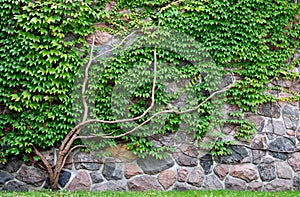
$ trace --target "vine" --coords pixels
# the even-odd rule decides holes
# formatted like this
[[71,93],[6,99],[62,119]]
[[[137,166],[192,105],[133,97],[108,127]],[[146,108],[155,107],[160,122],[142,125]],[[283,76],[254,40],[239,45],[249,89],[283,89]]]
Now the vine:
[[[0,161],[4,163],[9,155],[32,152],[32,146],[43,149],[52,147],[63,139],[76,123],[72,111],[72,90],[77,71],[87,60],[89,46],[85,39],[96,30],[109,32],[111,34],[125,36],[134,28],[159,27],[178,30],[196,39],[208,52],[215,62],[217,71],[223,74],[228,72],[240,79],[227,91],[227,102],[237,105],[242,113],[234,116],[226,122],[241,126],[235,137],[248,140],[255,130],[253,125],[243,119],[243,111],[255,111],[257,105],[266,102],[273,102],[277,99],[266,92],[270,81],[280,79],[299,79],[299,74],[290,71],[295,67],[299,67],[299,59],[294,60],[287,65],[286,61],[300,50],[299,39],[300,26],[299,17],[300,6],[292,1],[281,0],[271,1],[255,0],[233,1],[194,1],[190,0],[176,1],[161,0],[149,1],[95,1],[89,0],[83,1],[53,0],[49,1],[11,0],[2,0],[0,6],[1,10],[0,17],[0,70],[1,74],[0,81],[0,136],[1,142]],[[99,80],[97,87],[99,93],[96,97],[97,105],[94,111],[98,118],[105,120],[114,120],[110,96],[114,85],[124,73],[134,67],[136,62],[148,63],[153,60],[153,49],[145,48],[129,52],[111,59],[105,65],[105,69]],[[206,102],[199,111],[204,115],[195,122],[189,122],[199,129],[195,134],[195,138],[200,141],[209,130],[211,121],[221,125],[226,120],[214,120],[221,115],[214,111],[214,103]],[[182,73],[186,78],[199,79],[199,73],[181,57],[176,53],[158,49],[158,61],[180,66],[185,63]],[[128,148],[136,153],[150,153],[156,155],[155,148],[145,137],[132,137],[124,136],[122,140],[128,144]],[[131,108],[133,118],[147,109],[146,102],[149,98],[150,85],[133,94],[141,100]],[[198,95],[199,103],[207,98],[202,90],[210,92],[216,90],[191,82]],[[177,127],[180,122],[176,115],[170,115],[166,127],[160,132],[165,133]],[[213,154],[224,154],[228,153],[225,147],[232,142],[217,142]],[[113,132],[117,136],[122,133],[118,125],[101,125],[107,134]],[[162,91],[157,96],[157,102],[168,103]],[[118,142],[112,138],[107,143],[114,145]],[[292,99],[299,100],[299,95],[295,94]]]

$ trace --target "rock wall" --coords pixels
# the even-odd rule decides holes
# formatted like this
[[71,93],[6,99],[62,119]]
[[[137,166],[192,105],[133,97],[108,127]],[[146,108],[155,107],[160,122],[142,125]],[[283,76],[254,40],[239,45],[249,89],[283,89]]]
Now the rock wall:
[[[75,152],[69,157],[59,178],[59,188],[67,190],[84,190],[95,191],[114,190],[118,191],[133,190],[141,191],[146,190],[166,190],[209,189],[248,190],[265,191],[300,190],[300,128],[299,124],[300,114],[300,102],[278,102],[264,104],[258,107],[256,113],[249,113],[244,116],[256,125],[257,133],[249,143],[241,143],[230,147],[233,154],[219,157],[213,157],[206,152],[199,151],[194,144],[192,135],[180,130],[176,133],[154,137],[152,142],[157,146],[172,145],[176,147],[175,151],[164,160],[157,160],[151,157],[138,158],[127,150],[123,144],[106,150],[111,153],[111,157],[99,158],[96,153]],[[50,187],[46,172],[42,169],[42,164],[37,162],[28,164],[23,163],[22,158],[10,158],[6,165],[0,164],[0,190],[19,191],[37,190]],[[276,84],[295,92],[300,92],[300,81],[277,81]],[[101,44],[108,42],[113,43],[112,35],[95,32],[96,40]],[[222,131],[228,138],[233,137],[234,129],[229,125],[225,125]],[[289,97],[289,93],[275,92],[269,92],[281,97]],[[98,53],[109,49],[106,45],[97,46]],[[237,109],[233,106],[224,106],[225,113]],[[53,160],[53,153],[45,151],[46,159]],[[300,72],[300,68],[296,68]]]
[[[167,159],[157,160],[151,157],[140,159],[128,151],[121,145],[107,150],[111,153],[111,157],[100,159],[93,153],[76,152],[68,158],[67,164],[60,175],[59,184],[60,188],[67,190],[89,190],[94,191],[115,190],[119,191],[132,190],[161,190],[212,189],[249,190],[265,191],[300,190],[300,135],[299,116],[300,103],[294,102],[279,102],[275,104],[265,104],[258,107],[257,113],[247,114],[246,118],[253,121],[257,127],[257,133],[249,143],[231,146],[232,155],[213,157],[209,154],[201,154],[190,142],[192,136],[185,135],[181,132],[162,137],[156,142],[161,144],[172,143],[178,148]],[[24,164],[20,158],[11,158],[6,165],[0,165],[0,190],[19,191],[35,190],[48,187],[47,173],[38,167],[39,163],[28,165]],[[300,90],[298,86],[294,88]],[[47,155],[51,158],[51,154]]]

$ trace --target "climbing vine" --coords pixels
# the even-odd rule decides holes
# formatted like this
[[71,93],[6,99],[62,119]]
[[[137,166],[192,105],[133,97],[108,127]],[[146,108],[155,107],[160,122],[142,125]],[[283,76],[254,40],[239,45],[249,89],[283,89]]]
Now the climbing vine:
[[[93,33],[95,29],[123,37],[135,29],[150,27],[168,28],[182,32],[200,42],[213,59],[218,73],[234,75],[238,79],[234,86],[227,92],[227,102],[238,106],[240,111],[232,115],[231,120],[219,120],[220,114],[215,114],[214,107],[215,103],[207,102],[200,110],[203,114],[200,119],[193,123],[196,129],[195,138],[199,141],[211,127],[209,122],[214,122],[218,125],[226,121],[240,126],[236,134],[237,139],[249,139],[255,130],[253,125],[243,118],[243,111],[254,111],[260,103],[277,101],[274,96],[266,94],[266,90],[278,88],[268,86],[271,80],[284,79],[299,79],[299,74],[290,71],[299,65],[299,59],[287,64],[287,60],[299,51],[300,27],[299,17],[300,6],[291,0],[262,1],[264,0],[224,1],[220,0],[214,1],[207,0],[199,1],[186,0],[172,1],[166,0],[144,1],[130,1],[126,0],[114,1],[103,0],[99,1],[88,0],[84,1],[54,0],[47,1],[13,0],[1,0],[0,27],[0,73],[0,136],[1,142],[0,161],[4,162],[9,155],[32,152],[32,145],[45,149],[59,143],[75,124],[72,108],[72,94],[76,73],[82,65],[86,64],[89,48],[86,38]],[[96,110],[94,115],[103,120],[114,120],[111,106],[111,92],[121,75],[134,67],[136,62],[148,63],[153,60],[153,48],[141,48],[112,58],[105,62],[99,60],[106,68],[99,78]],[[177,53],[159,49],[158,54],[159,63],[165,62],[180,67],[184,62],[182,72],[186,79],[192,79],[200,75]],[[133,152],[155,154],[156,148],[144,137],[136,136],[122,138]],[[131,107],[132,117],[140,114],[147,107],[146,102],[149,97],[149,87],[144,86],[133,95],[141,100]],[[166,126],[160,133],[175,131],[180,122],[176,115],[170,114]],[[193,84],[200,103],[206,96],[203,91],[214,91],[206,87]],[[213,154],[226,154],[224,147],[230,142],[217,142]],[[101,125],[107,133],[117,130],[116,135],[123,131],[116,125]],[[164,93],[157,91],[157,102],[166,103]],[[109,140],[110,145],[116,144],[117,140]],[[160,91],[164,86],[158,86]]]

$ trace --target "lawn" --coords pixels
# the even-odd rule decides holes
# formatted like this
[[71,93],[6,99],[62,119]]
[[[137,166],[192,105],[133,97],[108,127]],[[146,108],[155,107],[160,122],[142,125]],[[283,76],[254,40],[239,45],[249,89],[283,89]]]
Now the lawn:
[[195,191],[173,192],[175,191],[165,192],[150,191],[144,192],[85,192],[81,191],[71,192],[51,192],[47,191],[39,192],[26,192],[22,193],[16,192],[0,192],[0,197],[66,197],[64,196],[71,197],[139,197],[143,196],[164,197],[221,197],[277,197],[283,196],[286,197],[293,197],[300,196],[300,191],[275,192],[261,192],[239,191],[233,191],[222,190],[218,191]]

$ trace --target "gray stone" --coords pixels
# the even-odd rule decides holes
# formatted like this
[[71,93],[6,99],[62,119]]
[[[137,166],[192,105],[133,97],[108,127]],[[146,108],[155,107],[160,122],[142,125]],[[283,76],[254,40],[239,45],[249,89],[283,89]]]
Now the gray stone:
[[95,185],[92,187],[91,191],[117,191],[121,192],[122,191],[126,191],[127,187],[126,189],[126,183],[122,182],[124,181],[117,180],[119,181],[110,181],[103,183]]
[[223,180],[228,173],[229,172],[229,168],[228,165],[220,164],[218,165],[214,168],[214,169],[215,174],[221,179],[219,180]]
[[174,158],[179,165],[184,166],[196,166],[198,163],[198,157],[197,159],[198,154],[197,147],[196,147],[192,145],[183,145],[179,147],[175,150],[174,154]]
[[262,158],[266,155],[266,151],[258,150],[252,150],[252,160],[253,164],[257,164],[260,163]]
[[187,178],[188,174],[188,169],[183,167],[177,169],[178,177],[178,181],[181,182],[185,182]]
[[[191,146],[194,139],[194,135],[193,132],[186,133],[188,132],[180,130],[176,132],[175,142],[178,144],[187,144],[185,145],[190,144]],[[182,127],[184,127],[183,125]]]
[[41,186],[46,179],[46,173],[44,171],[40,170],[37,168],[32,168],[27,166],[23,166],[18,173],[16,178],[26,183],[31,184],[35,186]]
[[168,146],[166,147],[174,146],[174,138],[176,134],[177,133],[173,133],[164,135],[163,134],[152,136],[148,138],[153,144],[156,148],[159,148],[163,146]]
[[120,160],[112,158],[108,158],[105,160],[105,164],[102,173],[104,177],[108,180],[119,180],[123,178],[124,170],[124,165]]
[[219,163],[226,164],[235,164],[239,163],[245,158],[249,156],[249,154],[245,147],[241,146],[230,146],[229,148],[231,149],[232,153],[233,154],[220,156],[217,158],[219,161]]
[[92,180],[92,183],[100,183],[104,181],[103,177],[102,177],[101,173],[96,172],[92,172],[91,174],[90,172],[90,176]]
[[268,117],[277,118],[281,117],[280,116],[280,107],[275,103],[264,103],[259,106],[257,110],[258,114]]
[[59,181],[58,183],[63,187],[67,184],[70,179],[71,175],[71,173],[67,171],[63,170],[62,170],[59,176]]
[[286,133],[286,131],[283,121],[279,120],[275,120],[271,119],[272,120],[269,120],[267,124],[266,129],[268,133],[274,133],[278,135],[285,135]]
[[209,175],[206,177],[206,181],[205,179],[203,187],[206,189],[211,190],[215,190],[224,189],[222,184],[218,178],[214,175]]
[[202,185],[204,177],[204,173],[202,168],[201,167],[197,167],[193,169],[188,178],[187,183],[188,183],[194,186],[200,187]]
[[141,175],[143,176],[134,177],[128,181],[128,186],[129,190],[139,191],[152,190],[162,190],[162,189],[156,178],[149,175]]
[[20,159],[16,157],[11,157],[13,158],[9,158],[7,163],[4,165],[0,164],[0,169],[4,170],[5,171],[10,173],[17,172],[20,168],[23,163],[24,162]]
[[247,190],[254,191],[261,191],[263,186],[263,183],[258,181],[255,181],[248,183]]
[[88,191],[90,190],[91,182],[88,173],[84,171],[79,171],[77,175],[75,176],[66,189],[66,190],[73,191],[79,190]]
[[292,155],[288,160],[289,165],[292,167],[295,172],[296,172],[300,171],[300,153],[298,152],[294,153]]
[[264,185],[264,191],[282,191],[291,190],[292,188],[292,184],[291,180],[287,180],[278,179],[274,180]]
[[252,164],[240,164],[238,165],[234,165],[230,173],[231,176],[239,178],[245,180],[246,182],[250,182],[254,180],[257,180],[258,178],[259,177],[257,167]]
[[245,190],[247,185],[246,186],[246,182],[242,180],[230,177],[227,177],[225,180],[225,189],[230,190]]
[[3,187],[3,190],[11,192],[27,192],[29,189],[27,185],[23,183],[16,181],[11,181],[7,182]]
[[94,170],[95,171],[100,169],[101,165],[99,162],[100,162],[100,159],[92,153],[78,152],[78,153],[74,155],[74,161],[76,162],[75,167],[77,170],[80,169]]
[[204,169],[204,173],[207,174],[211,172],[211,168],[213,164],[212,156],[209,154],[208,154],[204,155],[204,156],[200,158],[200,164],[203,169]]
[[254,148],[262,149],[266,149],[267,147],[267,141],[265,135],[261,134],[260,134],[256,136],[252,141],[251,147]]
[[277,162],[276,164],[277,174],[278,178],[287,179],[291,179],[292,177],[292,171],[289,165],[284,161],[280,162]]
[[189,185],[185,183],[177,183],[173,188],[173,190],[178,191],[194,190],[198,190],[200,189],[191,185]]
[[295,146],[295,143],[290,139],[285,137],[279,136],[281,137],[278,137],[273,141],[270,143],[269,142],[269,146],[268,150],[269,150],[271,155],[276,158],[283,160],[285,160],[288,158],[288,154],[287,153],[283,153],[285,152],[294,150]]
[[299,110],[291,106],[287,105],[285,105],[283,109],[283,120],[284,118],[285,127],[288,129],[296,130],[299,124]]
[[12,179],[11,175],[4,171],[1,171],[0,169],[0,185],[2,185],[6,182]]
[[43,187],[45,189],[50,189],[51,188],[50,185],[50,179],[51,178],[47,177],[45,183]]
[[300,173],[298,173],[294,176],[293,181],[293,186],[295,190],[300,190]]
[[258,170],[262,181],[270,181],[276,178],[276,173],[275,169],[274,160],[273,160],[269,158],[265,158],[258,166]]
[[176,180],[176,172],[172,170],[168,170],[161,172],[158,177],[158,180],[161,185],[162,185],[165,190],[169,189],[175,182]]
[[170,156],[166,157],[168,158],[162,159],[160,160],[155,158],[151,156],[147,156],[147,157],[143,159],[143,158],[138,159],[137,162],[139,166],[144,172],[144,173],[149,174],[151,175],[156,174],[173,166],[174,164],[174,162]]

